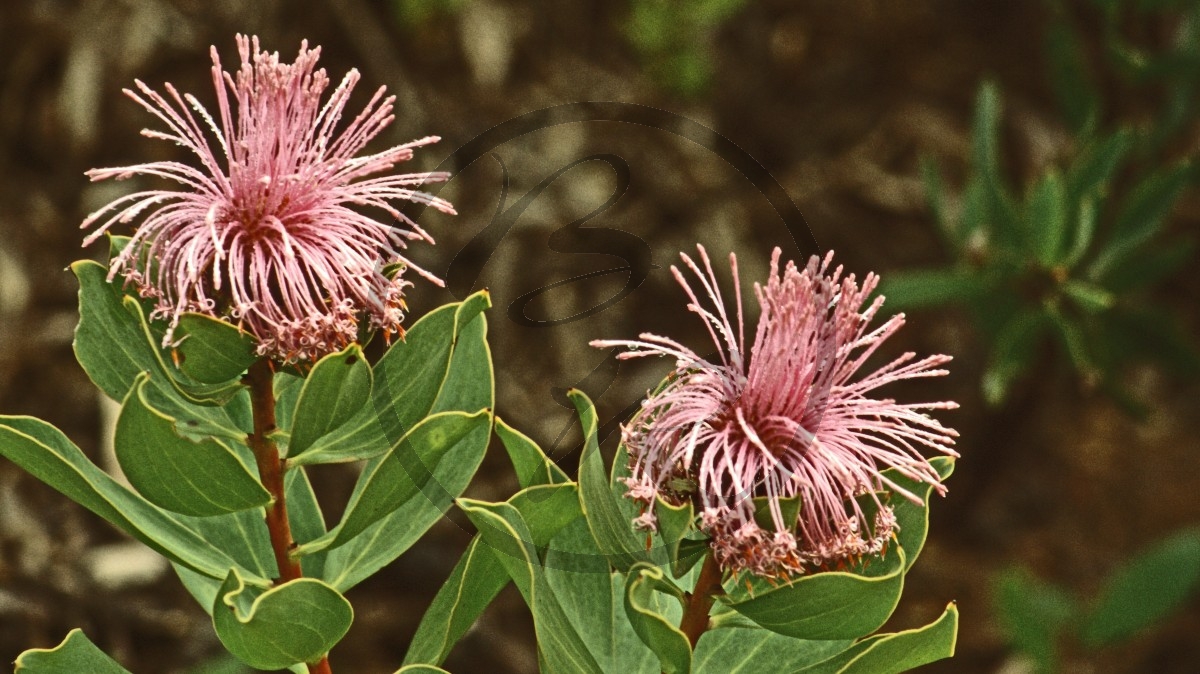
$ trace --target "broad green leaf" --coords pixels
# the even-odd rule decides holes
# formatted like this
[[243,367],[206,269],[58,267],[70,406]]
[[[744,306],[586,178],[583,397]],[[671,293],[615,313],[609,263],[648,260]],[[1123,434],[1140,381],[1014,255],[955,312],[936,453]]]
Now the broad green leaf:
[[1012,646],[1030,657],[1037,663],[1039,671],[1048,674],[1058,670],[1058,642],[1075,618],[1077,611],[1074,599],[1061,588],[1042,581],[1023,569],[1013,567],[999,575],[994,586],[994,607],[999,623],[1006,633]]
[[459,506],[477,528],[481,537],[507,571],[532,611],[543,670],[552,673],[594,672],[598,674],[602,671],[566,615],[547,582],[532,539],[532,535],[519,511],[508,503],[486,503],[460,498]]
[[1001,328],[993,343],[987,366],[981,381],[985,399],[990,405],[999,405],[1005,400],[1013,382],[1025,372],[1038,356],[1037,348],[1047,331],[1049,326],[1044,314],[1034,311],[1022,311],[1012,316]]
[[150,502],[173,512],[196,516],[212,516],[259,507],[270,501],[270,494],[230,448],[216,440],[193,442],[179,436],[175,431],[175,420],[150,408],[142,396],[149,382],[143,374],[127,395],[116,425],[114,444],[117,458],[132,486]]
[[865,576],[844,572],[824,572],[802,577],[774,590],[760,583],[760,589],[767,589],[749,598],[737,598],[745,595],[745,591],[721,599],[739,613],[767,629],[799,639],[841,639],[856,638],[869,634],[883,625],[896,607],[903,585],[905,558],[903,548],[871,563],[878,566],[879,575]]
[[495,425],[495,431],[505,448],[516,473],[519,485],[523,488],[538,484],[553,484],[569,482],[568,476],[544,454],[543,450],[532,440],[497,417]]
[[889,310],[909,310],[949,304],[964,304],[985,296],[993,286],[986,276],[976,271],[952,269],[908,270],[893,273],[881,279],[879,292],[885,299]]
[[1060,260],[1068,227],[1068,212],[1067,195],[1062,181],[1057,172],[1050,171],[1032,188],[1028,197],[1025,220],[1028,231],[1029,250],[1046,267],[1052,266]]
[[854,642],[850,640],[807,640],[795,639],[753,626],[749,628],[745,627],[711,629],[702,634],[694,653],[692,670],[697,674],[728,674],[734,672],[745,674],[760,672],[789,672],[806,671],[806,667],[825,661],[849,648]]
[[[442,306],[419,319],[408,331],[404,340],[393,345],[373,368],[374,380],[370,404],[364,407],[347,423],[316,441],[305,454],[306,462],[349,461],[380,456],[433,409],[450,372],[453,353],[464,345],[459,341],[461,330],[476,319],[484,320],[480,314],[491,305],[487,292],[473,294],[462,302]],[[492,383],[475,380],[473,386],[490,396]],[[487,347],[470,339],[471,349]],[[458,389],[465,383],[456,381],[453,388]],[[461,411],[475,411],[489,404]],[[478,364],[479,359],[472,356],[470,360]]]
[[382,460],[371,465],[360,481],[361,489],[353,494],[341,522],[326,535],[298,548],[297,553],[301,555],[337,547],[352,539],[414,498],[433,498],[423,492],[444,492],[445,488],[434,478],[439,465],[455,447],[464,446],[486,449],[491,423],[490,410],[484,409],[472,415],[460,412],[443,412],[427,417],[411,429]]
[[1085,644],[1096,647],[1117,641],[1157,622],[1194,595],[1200,587],[1200,528],[1189,528],[1171,536],[1130,560],[1106,581],[1092,610],[1083,623],[1081,635]]
[[585,443],[580,465],[579,484],[580,498],[585,516],[599,549],[618,570],[628,570],[634,563],[652,560],[643,543],[634,532],[630,520],[619,506],[618,497],[610,487],[608,471],[605,470],[597,439],[597,419],[594,406],[582,391],[574,389],[568,391],[568,396],[577,408],[581,421]]
[[[595,541],[584,520],[579,519],[566,527],[551,540],[543,565],[547,584],[554,593],[565,615],[601,669],[606,672],[659,672],[659,660],[635,632],[624,609],[626,587],[625,576],[612,571],[606,558],[597,550]],[[681,605],[674,597],[656,596],[653,603],[672,623],[678,623],[682,613]]]
[[70,631],[63,641],[54,649],[32,649],[24,652],[16,659],[14,674],[63,674],[72,673],[105,674],[131,674],[87,639],[79,628]]
[[79,298],[80,321],[76,329],[73,346],[77,359],[90,378],[106,395],[117,401],[123,400],[139,374],[157,368],[157,356],[146,342],[140,326],[123,307],[121,294],[118,288],[106,281],[107,271],[101,264],[84,260],[72,264],[71,268],[80,283]]
[[475,536],[423,617],[404,660],[406,664],[420,663],[441,664],[490,603],[509,582],[508,572],[479,536]]
[[455,345],[452,352],[449,368],[429,413],[448,411],[471,411],[493,406],[495,395],[491,353],[487,341],[487,323],[482,311],[491,305],[485,294],[473,296],[457,306],[455,318]]
[[958,613],[955,605],[951,604],[937,621],[923,627],[892,634],[883,634],[870,637],[855,644],[845,651],[825,661],[812,666],[796,670],[797,674],[899,674],[931,662],[952,657],[955,651],[958,625]]
[[691,670],[692,650],[686,635],[670,620],[659,611],[657,605],[657,593],[664,591],[681,596],[682,592],[665,577],[661,568],[640,563],[630,569],[627,576],[624,604],[626,614],[634,630],[642,640],[658,657],[662,672],[666,674],[688,674]]
[[[319,538],[326,533],[324,518],[311,484],[303,467],[296,467],[285,473],[285,492],[293,539],[299,546]],[[316,553],[305,556],[300,560],[305,577],[323,577],[326,554]]]
[[336,591],[321,581],[309,578],[294,580],[259,593],[250,590],[236,571],[231,571],[222,586],[212,612],[214,626],[221,642],[231,653],[250,666],[261,669],[281,669],[298,663],[315,662],[328,652],[347,632],[353,620],[353,611],[349,602]]
[[372,371],[358,344],[352,344],[340,352],[327,355],[318,361],[304,381],[296,405],[288,443],[290,463],[294,465],[302,464],[304,454],[316,441],[349,422],[351,418],[368,404],[372,389]]
[[[441,664],[455,645],[509,580],[507,570],[477,535],[468,547],[422,619],[405,659],[406,663]],[[575,484],[537,485],[523,490],[508,500],[521,513],[529,528],[532,544],[542,547],[565,526],[581,516]]]
[[[882,474],[891,482],[909,491],[923,500],[924,505],[918,505],[898,494],[893,494],[891,503],[897,524],[896,542],[905,554],[905,573],[914,564],[923,548],[927,535],[929,523],[930,501],[933,497],[933,486],[924,482],[919,482],[903,475],[897,469],[888,469]],[[947,456],[938,456],[930,459],[930,463],[938,473],[943,483],[951,475],[955,467],[955,458]]]
[[195,313],[185,313],[180,316],[176,334],[182,341],[177,348],[181,357],[178,368],[197,382],[208,384],[221,384],[237,378],[249,368],[257,359],[255,340],[253,336],[233,325],[207,315]]
[[[181,523],[171,515],[118,483],[88,460],[82,452],[56,428],[40,420],[29,417],[0,417],[0,453],[34,476],[171,560],[209,577],[222,578],[237,565],[230,557],[202,539],[196,532]],[[266,587],[270,581],[248,571],[245,575],[251,584]]]
[[693,503],[689,500],[678,506],[667,503],[661,497],[657,497],[654,506],[658,529],[658,537],[666,551],[674,575],[678,577],[697,560],[685,558],[681,559],[680,553],[682,544],[688,534],[696,531],[693,525],[695,518]]

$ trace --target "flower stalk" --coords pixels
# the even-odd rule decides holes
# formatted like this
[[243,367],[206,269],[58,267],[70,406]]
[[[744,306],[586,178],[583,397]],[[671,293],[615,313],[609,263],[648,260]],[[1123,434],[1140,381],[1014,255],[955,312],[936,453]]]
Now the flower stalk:
[[693,651],[696,647],[699,639],[709,626],[709,615],[716,597],[723,592],[721,583],[722,571],[714,555],[710,552],[706,555],[696,584],[692,592],[688,594],[684,614],[680,623],[680,629],[688,639]]

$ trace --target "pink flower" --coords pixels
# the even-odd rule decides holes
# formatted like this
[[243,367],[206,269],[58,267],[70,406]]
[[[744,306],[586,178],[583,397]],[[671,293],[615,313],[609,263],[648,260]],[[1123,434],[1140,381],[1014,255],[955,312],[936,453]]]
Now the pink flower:
[[[706,360],[670,338],[644,333],[636,340],[596,340],[592,346],[629,348],[618,357],[667,356],[676,359],[675,369],[622,430],[631,463],[628,496],[650,509],[656,496],[677,504],[693,498],[719,564],[727,570],[777,579],[882,552],[896,525],[884,491],[893,491],[920,504],[920,499],[881,474],[888,467],[945,493],[937,472],[917,450],[920,445],[952,456],[955,433],[922,411],[955,408],[954,402],[907,404],[867,396],[878,387],[901,380],[944,375],[949,356],[937,355],[918,360],[909,352],[863,376],[855,376],[882,343],[905,323],[903,315],[893,316],[874,329],[868,327],[883,303],[882,296],[866,304],[879,279],[870,273],[859,287],[853,274],[843,278],[841,266],[830,271],[832,253],[799,269],[790,260],[780,274],[780,249],[774,249],[768,284],[753,286],[761,311],[752,349],[746,352],[742,303],[735,255],[730,255],[737,315],[728,312],[705,248],[697,246],[703,269],[687,255],[680,255],[709,301],[707,308],[677,268],[671,269],[690,301],[687,309],[701,317],[716,347],[716,360]],[[864,495],[875,502],[875,515],[869,518],[862,505]],[[652,525],[652,519],[638,518],[641,529]],[[756,520],[756,497],[765,510]],[[789,500],[799,497],[800,508],[797,512]]]
[[[367,319],[371,328],[402,334],[405,280],[390,265],[412,269],[438,286],[442,282],[402,256],[409,240],[434,240],[391,203],[398,200],[422,203],[453,215],[450,203],[413,189],[423,183],[447,179],[444,173],[414,173],[367,178],[412,158],[414,149],[438,141],[431,136],[366,156],[354,156],[393,121],[393,98],[381,87],[359,115],[336,131],[360,73],[351,69],[323,106],[320,99],[330,82],[323,69],[314,69],[321,51],[302,42],[295,64],[281,63],[278,53],[260,51],[258,39],[237,36],[241,67],[235,77],[223,71],[215,47],[211,50],[218,116],[216,121],[191,94],[182,96],[168,83],[165,97],[137,80],[139,92],[124,92],[163,123],[167,131],[143,130],[146,137],[173,141],[196,154],[200,168],[169,160],[88,171],[91,180],[148,176],[175,181],[182,189],[152,189],[121,197],[86,218],[84,228],[100,223],[83,244],[88,245],[115,224],[142,219],[128,247],[110,264],[109,280],[120,274],[144,296],[158,300],[152,317],[170,320],[163,347],[174,344],[172,333],[183,311],[233,318],[258,339],[258,354],[283,362],[312,361],[357,339],[359,319]],[[387,223],[360,213],[358,206],[380,210],[395,222]]]

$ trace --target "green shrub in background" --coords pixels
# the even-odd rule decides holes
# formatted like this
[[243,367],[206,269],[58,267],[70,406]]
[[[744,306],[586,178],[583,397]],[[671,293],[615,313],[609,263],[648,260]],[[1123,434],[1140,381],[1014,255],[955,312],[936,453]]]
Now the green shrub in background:
[[1142,358],[1158,358],[1177,370],[1197,371],[1200,360],[1167,311],[1148,302],[1143,291],[1180,269],[1193,255],[1192,239],[1163,237],[1165,221],[1182,192],[1198,175],[1190,159],[1139,173],[1130,152],[1148,137],[1148,133],[1126,129],[1080,137],[1074,157],[1064,166],[1049,169],[1017,195],[1005,179],[1000,154],[1000,94],[995,84],[982,85],[976,102],[969,176],[956,208],[952,208],[936,164],[928,159],[921,164],[931,211],[954,262],[949,267],[892,274],[880,288],[892,308],[909,309],[958,303],[970,309],[989,344],[988,366],[982,380],[984,395],[991,404],[1002,404],[1014,382],[1037,364],[1044,344],[1054,344],[1086,384],[1100,387],[1133,406],[1116,382],[1124,364]]
[[745,0],[697,0],[693,2],[681,2],[674,0],[631,0],[629,18],[625,28],[627,36],[641,57],[652,77],[663,86],[684,96],[697,96],[707,89],[713,73],[712,52],[711,47],[715,31],[726,21],[733,17],[745,4]]
[[1097,595],[1090,600],[1073,596],[1064,589],[1035,577],[1025,569],[1015,568],[1001,575],[994,584],[994,608],[1010,645],[1033,660],[1041,674],[1053,674],[1061,669],[1063,645],[1069,645],[1089,653],[1123,641],[1167,616],[1195,594],[1200,585],[1200,528],[1189,528],[1174,534],[1143,551],[1114,571],[1104,582]]

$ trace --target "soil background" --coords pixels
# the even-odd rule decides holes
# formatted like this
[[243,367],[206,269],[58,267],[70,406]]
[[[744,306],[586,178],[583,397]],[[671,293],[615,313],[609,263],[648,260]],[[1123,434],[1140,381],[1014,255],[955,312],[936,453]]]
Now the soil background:
[[[1043,74],[1044,3],[1028,1],[753,0],[702,38],[715,70],[703,94],[684,97],[654,78],[624,33],[631,12],[626,2],[462,2],[417,22],[401,20],[395,4],[369,1],[7,0],[0,4],[0,412],[44,417],[105,465],[103,435],[113,413],[72,357],[71,338],[77,315],[72,260],[101,255],[100,245],[81,251],[78,225],[87,213],[135,186],[87,182],[85,169],[183,156],[181,149],[137,135],[156,121],[119,92],[138,78],[158,89],[165,81],[212,104],[208,46],[215,45],[227,69],[236,64],[235,33],[255,34],[289,60],[303,38],[322,46],[322,64],[335,82],[353,66],[363,73],[351,110],[381,84],[397,95],[397,119],[378,147],[436,133],[443,141],[419,152],[410,170],[449,169],[456,176],[438,192],[458,206],[459,216],[419,215],[439,244],[412,249],[415,260],[450,281],[446,290],[419,283],[411,295],[412,317],[483,286],[491,289],[490,336],[497,372],[497,413],[538,440],[572,474],[579,437],[561,391],[579,385],[594,397],[609,431],[669,364],[621,365],[586,342],[651,331],[703,346],[706,336],[687,312],[667,268],[699,241],[718,257],[736,250],[745,282],[764,278],[772,246],[797,259],[830,249],[859,276],[946,262],[926,209],[917,167],[920,155],[936,157],[954,184],[965,171],[972,102],[980,82],[991,78],[1005,93],[1005,149],[1017,183],[1071,148]],[[1146,419],[1134,420],[1048,359],[1001,410],[987,408],[978,390],[984,350],[967,317],[951,310],[915,314],[887,350],[952,354],[952,375],[894,392],[907,400],[957,400],[962,409],[938,416],[961,432],[961,458],[947,497],[934,503],[930,540],[889,629],[924,625],[954,599],[962,615],[957,658],[924,668],[931,672],[1030,672],[1031,664],[1010,652],[992,610],[992,579],[1018,565],[1086,597],[1130,553],[1200,518],[1197,424],[1200,387],[1149,367],[1127,373],[1127,384],[1150,406]],[[10,662],[25,648],[53,646],[74,626],[134,672],[219,672],[220,649],[207,618],[163,565],[102,521],[6,462],[0,462],[0,662]],[[395,564],[350,592],[357,620],[332,657],[335,670],[370,674],[397,669],[421,615],[472,534],[466,519],[453,511]],[[1096,654],[1065,643],[1067,672],[1200,672],[1200,600],[1194,599],[1155,629]],[[518,595],[509,587],[461,643],[445,666],[455,672],[529,672],[537,669],[532,624]],[[502,452],[491,451],[467,495],[501,501],[517,487]],[[1159,293],[1196,335],[1200,275],[1184,273]],[[353,466],[313,470],[330,517],[336,517],[354,481]],[[1177,211],[1171,227],[1195,231],[1197,197],[1191,193]],[[611,231],[596,240],[567,228],[579,222]],[[649,250],[644,282],[627,268]],[[546,183],[519,213],[509,207]]]

